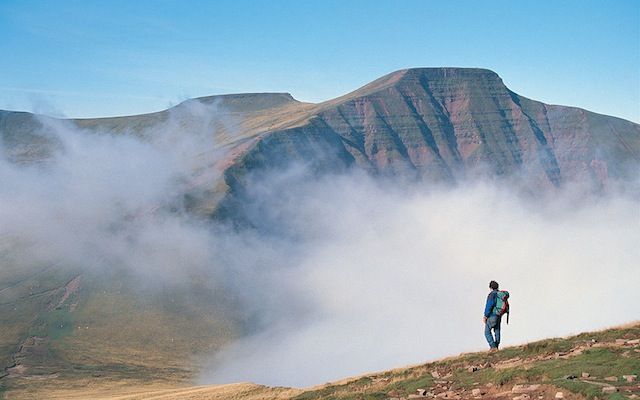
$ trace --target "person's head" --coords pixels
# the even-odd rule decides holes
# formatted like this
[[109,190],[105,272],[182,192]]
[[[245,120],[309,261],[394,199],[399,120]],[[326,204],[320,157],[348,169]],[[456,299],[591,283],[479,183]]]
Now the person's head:
[[489,288],[492,290],[496,290],[500,287],[499,286],[497,282],[492,280],[489,284]]

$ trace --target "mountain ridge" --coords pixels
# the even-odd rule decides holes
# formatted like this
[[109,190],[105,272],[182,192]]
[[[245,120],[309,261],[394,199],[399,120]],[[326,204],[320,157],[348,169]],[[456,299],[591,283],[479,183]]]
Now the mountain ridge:
[[496,73],[481,69],[422,69],[418,68],[393,72],[344,96],[319,104],[296,125],[266,132],[256,137],[252,144],[224,175],[231,197],[244,190],[243,177],[247,175],[246,163],[252,169],[283,168],[283,163],[279,154],[286,154],[286,159],[310,163],[313,170],[334,172],[348,169],[354,165],[375,174],[401,176],[433,182],[452,182],[481,170],[497,176],[526,176],[532,191],[552,190],[566,183],[579,182],[592,191],[605,191],[617,181],[630,179],[630,166],[640,162],[640,125],[619,118],[614,119],[577,108],[549,105],[523,97],[508,89]]
[[[527,98],[508,89],[498,74],[488,69],[444,67],[440,68],[410,68],[391,72],[345,95],[316,104],[299,102],[287,93],[255,93],[220,95],[191,99],[159,112],[134,116],[64,120],[80,128],[108,133],[153,135],[154,130],[165,127],[213,134],[218,147],[227,149],[226,154],[214,165],[222,179],[217,182],[207,182],[199,190],[215,194],[192,206],[195,211],[223,218],[240,213],[251,172],[281,169],[296,162],[305,164],[318,173],[336,173],[356,167],[372,174],[433,183],[454,182],[481,174],[526,180],[523,185],[531,192],[552,191],[568,183],[579,183],[589,191],[607,191],[610,186],[633,179],[634,164],[640,164],[640,125],[619,118],[602,115],[578,108],[541,103]],[[14,138],[23,135],[33,142],[38,118],[28,113],[5,112],[0,115],[0,131]],[[29,154],[47,154],[41,149],[34,149],[31,142]]]

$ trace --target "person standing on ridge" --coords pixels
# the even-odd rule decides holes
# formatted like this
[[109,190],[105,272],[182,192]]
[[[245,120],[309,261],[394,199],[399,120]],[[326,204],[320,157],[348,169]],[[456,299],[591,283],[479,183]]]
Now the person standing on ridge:
[[[508,297],[508,292],[499,292],[498,289],[499,286],[497,282],[492,280],[489,284],[490,293],[487,297],[484,313],[483,322],[485,326],[485,336],[490,347],[490,351],[497,351],[500,343],[501,318],[505,311],[502,306],[498,309],[498,303],[502,303],[502,293],[507,293],[507,299]],[[508,302],[506,309],[508,313]]]

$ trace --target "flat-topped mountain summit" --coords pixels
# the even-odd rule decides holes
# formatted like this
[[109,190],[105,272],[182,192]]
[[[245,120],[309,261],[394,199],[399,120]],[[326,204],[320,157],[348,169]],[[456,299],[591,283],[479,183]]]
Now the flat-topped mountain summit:
[[[524,177],[538,188],[553,188],[568,182],[584,184],[593,190],[603,190],[614,181],[629,179],[640,160],[640,126],[634,123],[572,107],[545,104],[524,97],[508,89],[497,74],[486,69],[468,68],[413,68],[393,72],[343,96],[318,104],[300,103],[287,93],[236,94],[205,97],[186,101],[170,109],[156,113],[125,117],[69,120],[79,127],[114,133],[153,133],[154,129],[173,120],[185,135],[204,119],[207,130],[218,138],[218,144],[230,149],[227,160],[218,164],[225,181],[216,186],[232,198],[241,191],[247,171],[282,167],[295,161],[303,161],[317,171],[336,171],[354,166],[378,174],[439,181],[456,181],[480,170],[491,175]],[[0,130],[8,152],[13,142],[37,142],[32,135],[38,130],[30,114],[3,111],[0,115]],[[195,112],[187,110],[195,104],[205,106]],[[213,209],[229,206],[219,202]]]

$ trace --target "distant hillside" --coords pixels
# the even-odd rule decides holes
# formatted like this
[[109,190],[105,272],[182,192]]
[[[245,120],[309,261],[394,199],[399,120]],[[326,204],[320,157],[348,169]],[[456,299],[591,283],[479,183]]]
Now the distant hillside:
[[168,382],[146,383],[128,382],[124,385],[109,378],[53,381],[40,380],[21,385],[7,393],[7,399],[34,399],[38,398],[59,399],[180,400],[290,399],[295,400],[328,399],[503,399],[507,400],[552,399],[633,399],[640,396],[640,324],[636,323],[628,326],[597,332],[583,333],[573,337],[549,339],[504,349],[496,353],[470,353],[416,366],[369,374],[308,389],[273,388],[247,383],[216,386],[171,386]]

